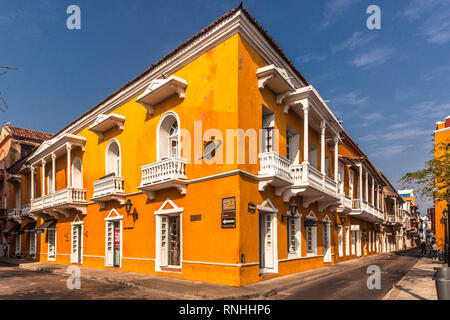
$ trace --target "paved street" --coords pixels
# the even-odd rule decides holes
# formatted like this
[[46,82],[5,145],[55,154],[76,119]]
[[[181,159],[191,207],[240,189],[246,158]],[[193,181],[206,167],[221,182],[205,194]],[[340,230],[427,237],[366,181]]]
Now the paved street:
[[367,267],[373,263],[369,263],[357,268],[341,272],[328,277],[310,282],[309,283],[280,292],[275,296],[270,297],[270,299],[287,299],[292,300],[296,299],[303,300],[376,300],[381,299],[392,289],[393,285],[400,281],[417,262],[419,258],[418,250],[413,250],[405,253],[390,256],[385,259],[378,260],[375,264],[379,266],[381,271],[381,289],[368,290],[367,285],[367,280],[369,276],[367,272]]
[[[372,300],[382,299],[414,266],[419,260],[418,250],[414,249],[406,252],[363,258],[311,271],[274,279],[239,288],[161,277],[115,271],[106,271],[84,268],[83,273],[97,276],[106,272],[111,280],[122,280],[124,283],[82,278],[80,290],[69,290],[66,285],[67,275],[36,271],[22,267],[12,266],[0,262],[0,299],[142,299],[219,299],[239,295],[241,299],[260,299],[269,289],[280,288],[276,295],[266,295],[267,299],[294,300],[324,299],[335,300],[351,299]],[[368,277],[367,270],[368,265],[376,265],[380,267],[381,273],[381,289],[369,290],[366,285]],[[66,266],[60,266],[63,271]]]
[[21,269],[21,268],[4,264],[0,262],[0,300],[20,300],[24,299],[35,300],[53,300],[64,299],[69,300],[73,299],[77,300],[84,299],[90,300],[97,299],[174,299],[163,295],[145,291],[139,289],[126,286],[121,286],[117,284],[109,284],[105,282],[82,279],[80,289],[69,290],[66,285],[67,277],[62,275],[52,274]]

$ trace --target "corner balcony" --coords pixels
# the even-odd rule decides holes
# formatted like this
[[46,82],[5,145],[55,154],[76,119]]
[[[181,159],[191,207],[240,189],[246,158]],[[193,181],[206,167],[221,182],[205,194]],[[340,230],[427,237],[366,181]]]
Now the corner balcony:
[[86,214],[87,212],[86,190],[77,188],[69,187],[35,199],[31,199],[30,213],[35,214],[48,214],[58,219],[60,213],[67,217],[69,216],[69,210],[74,209],[79,211],[83,214]]
[[291,166],[291,175],[293,183],[289,191],[283,194],[283,201],[288,201],[288,198],[293,195],[301,195],[303,198],[303,205],[305,209],[307,207],[312,203],[317,201],[319,212],[329,207],[337,208],[339,206],[341,197],[338,193],[338,187],[337,182],[315,168],[308,163],[301,163],[303,164]]
[[340,204],[337,208],[337,212],[347,214],[351,212],[353,207],[353,200],[348,196],[344,194],[341,194]]
[[354,199],[352,205],[352,210],[350,214],[351,215],[356,217],[362,220],[375,223],[382,223],[384,218],[384,214],[376,208],[374,207],[370,204],[365,201],[361,201],[361,199]]
[[155,191],[171,188],[177,188],[181,194],[186,194],[187,178],[185,174],[185,170],[186,160],[181,158],[169,158],[148,165],[142,166],[141,171],[142,176],[140,185],[138,189],[146,193],[149,199],[153,200],[155,197]]
[[309,164],[305,163],[298,165],[292,165],[291,161],[274,152],[259,153],[260,169],[258,173],[259,185],[259,191],[264,191],[268,185],[274,186],[276,196],[282,195],[284,202],[288,202],[292,196],[299,195],[303,196],[303,204],[305,208],[315,201],[319,203],[319,210],[323,210],[330,206],[338,207],[340,196],[337,192],[337,183],[313,167]]
[[259,191],[264,191],[269,184],[275,188],[275,195],[280,196],[283,190],[287,187],[293,184],[290,168],[291,166],[291,161],[274,152],[267,152],[265,153],[260,153],[259,156],[260,165],[260,169],[258,173],[259,183]]
[[104,209],[106,201],[117,200],[122,206],[125,202],[125,198],[124,185],[124,178],[117,176],[110,175],[102,178],[94,183],[94,190],[93,197],[90,199],[99,204],[102,209]]
[[22,220],[21,214],[21,210],[17,208],[13,208],[13,209],[8,210],[7,217],[8,220],[13,220],[19,222],[23,221]]
[[25,219],[29,219],[30,218],[34,220],[36,217],[34,215],[30,214],[30,210],[31,208],[30,204],[26,204],[21,207],[21,209],[20,216]]

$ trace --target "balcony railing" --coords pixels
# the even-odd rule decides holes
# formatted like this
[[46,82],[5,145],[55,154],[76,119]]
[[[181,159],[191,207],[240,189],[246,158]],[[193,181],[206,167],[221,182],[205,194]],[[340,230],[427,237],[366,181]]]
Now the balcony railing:
[[361,203],[360,199],[353,199],[352,205],[352,209],[354,210],[358,210],[361,209]]
[[20,210],[21,209],[15,208],[8,210],[8,220],[12,220],[21,219]]
[[21,217],[29,217],[30,209],[30,204],[25,204],[27,205],[23,205],[21,209]]
[[291,179],[291,172],[290,168],[291,164],[291,161],[274,152],[268,152],[264,153],[259,154],[260,165],[260,169],[258,173],[259,177],[268,177],[277,176],[288,181],[292,180]]
[[116,176],[108,176],[94,182],[94,191],[92,199],[96,202],[100,203],[101,207],[104,207],[104,202],[110,200],[118,200],[122,204],[124,204],[125,195],[124,188],[124,178]]
[[[333,195],[337,197],[337,183],[333,180],[309,164],[299,164],[291,167],[291,175],[293,182],[294,186],[299,185],[309,184],[313,187],[317,189],[330,195]],[[303,173],[306,171],[306,174]]]
[[352,208],[352,199],[348,196],[344,194],[341,194],[341,198],[339,207],[337,209],[338,212],[341,213],[347,213],[351,212]]
[[154,191],[174,187],[178,188],[181,193],[185,194],[186,190],[187,178],[185,174],[185,170],[186,160],[181,158],[170,158],[163,160],[147,165],[141,167],[141,185],[137,188],[146,192],[150,199],[154,199]]
[[87,203],[86,198],[86,190],[72,187],[57,191],[48,195],[37,198],[31,200],[31,205],[30,212],[36,212],[48,209],[68,209],[73,208],[78,209],[85,213]]

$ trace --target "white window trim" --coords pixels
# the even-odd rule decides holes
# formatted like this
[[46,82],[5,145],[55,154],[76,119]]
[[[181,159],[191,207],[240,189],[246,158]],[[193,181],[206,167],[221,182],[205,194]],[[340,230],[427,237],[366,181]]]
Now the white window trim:
[[343,226],[342,225],[338,225],[338,254],[340,257],[344,256],[344,245],[343,243],[344,239],[344,235]]
[[345,246],[346,256],[349,256],[350,254],[350,245],[351,247],[350,238],[350,228],[349,226],[345,226]]
[[16,246],[15,251],[16,256],[21,254],[21,234],[17,233],[16,235],[15,248]]
[[278,210],[273,204],[268,197],[262,204],[257,206],[259,214],[272,214],[272,224],[273,222],[272,229],[273,233],[272,237],[273,249],[273,258],[274,260],[273,265],[273,269],[263,268],[262,269],[260,265],[260,273],[278,273],[278,221],[277,217],[278,213]]
[[[297,211],[294,216],[289,218],[290,219],[294,220],[295,228],[295,234],[296,248],[295,252],[289,252],[289,249],[290,243],[288,242],[288,258],[294,258],[301,257],[301,221],[302,215]],[[290,232],[289,223],[287,223],[288,230],[288,240],[289,242],[290,240]],[[290,214],[288,211],[286,214],[288,217]]]
[[331,221],[327,214],[322,220],[322,226],[323,230],[322,231],[322,235],[324,235],[324,231],[326,227],[327,231],[327,234],[328,250],[330,250],[330,253],[328,257],[327,256],[325,251],[324,250],[324,245],[323,248],[324,263],[328,263],[332,262],[332,254],[331,235]]
[[119,221],[120,225],[119,227],[120,229],[120,253],[119,268],[123,267],[122,266],[123,252],[123,216],[119,215],[119,213],[114,209],[113,208],[105,219],[105,250],[104,265],[107,266],[107,226],[108,222],[112,222]]
[[[156,248],[155,267],[155,271],[160,272],[167,272],[161,268],[163,268],[166,266],[161,266],[161,222],[162,216],[179,216],[180,230],[179,229],[180,237],[180,266],[172,266],[168,265],[167,268],[176,269],[182,269],[183,261],[183,213],[184,209],[183,207],[179,207],[171,200],[168,197],[165,202],[161,206],[158,210],[154,211],[155,218],[156,232]],[[168,205],[169,205],[173,208],[169,209],[163,209]]]
[[[317,224],[316,226],[306,227],[305,228],[306,243],[307,253],[307,257],[312,257],[317,256]],[[308,252],[308,241],[307,237],[308,233],[307,228],[312,228],[312,251],[314,252]],[[317,222],[318,220],[316,216],[314,214],[312,210],[311,210],[309,214],[306,216],[306,220],[312,220]]]
[[[160,150],[160,134],[161,126],[164,121],[167,117],[171,116],[175,117],[178,127],[178,148],[177,152],[178,152],[177,158],[181,158],[181,134],[180,119],[177,113],[173,111],[168,111],[162,115],[159,121],[157,126],[156,139],[156,148],[157,162],[161,161]],[[167,145],[169,142],[169,140],[167,140]],[[168,145],[165,147],[170,148]]]
[[356,255],[357,239],[356,240],[357,235],[356,237],[357,232],[354,230],[352,230],[350,231],[351,235],[351,255]]
[[73,246],[73,242],[72,235],[73,237],[72,230],[72,226],[76,226],[80,225],[81,227],[80,237],[81,241],[80,242],[80,246],[78,249],[80,252],[81,261],[75,264],[83,264],[83,253],[84,241],[83,237],[84,231],[84,221],[82,221],[80,220],[78,215],[77,214],[74,220],[71,224],[71,263],[75,263],[72,258]]
[[[29,251],[29,255],[32,256],[36,256],[36,246],[37,244],[36,239],[37,237],[35,232],[33,231],[31,231],[30,234],[30,238]],[[34,251],[31,251],[32,245],[32,241],[33,239],[31,235],[34,234]]]
[[116,143],[118,147],[119,153],[119,171],[118,176],[121,176],[122,174],[122,155],[121,146],[119,142],[116,138],[114,138],[110,140],[106,148],[105,155],[105,174],[108,174],[109,169],[108,164],[108,153],[110,146],[114,143]]
[[[57,230],[55,226],[55,229],[47,229],[46,232],[53,232],[54,230],[54,242],[55,240],[54,247],[55,248],[54,250],[55,254],[54,257],[50,257],[49,251],[50,247],[50,241],[48,241],[47,248],[47,260],[50,261],[56,261],[57,251]],[[48,239],[48,235],[47,233],[47,237]]]

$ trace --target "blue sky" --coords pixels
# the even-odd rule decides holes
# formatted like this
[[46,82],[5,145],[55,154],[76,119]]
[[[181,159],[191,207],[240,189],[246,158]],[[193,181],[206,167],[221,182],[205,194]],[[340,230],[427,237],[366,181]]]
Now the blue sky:
[[[314,85],[338,117],[344,121],[343,126],[380,170],[395,184],[403,173],[421,168],[430,155],[435,122],[443,119],[450,114],[450,0],[404,0],[390,1],[341,0],[319,1],[274,1],[248,0],[243,4],[278,43],[310,83]],[[0,122],[10,121],[13,125],[55,133],[70,122],[147,68],[151,64],[230,9],[238,5],[239,1],[198,0],[188,1],[158,0],[38,1],[31,0],[15,1],[0,0],[0,64],[19,68],[0,77],[0,92],[9,105],[9,111],[0,114]],[[79,5],[82,13],[81,30],[67,30],[66,25],[66,8],[73,3]],[[366,8],[375,3],[381,8],[381,30],[368,30]],[[419,202],[423,214],[430,203]]]

